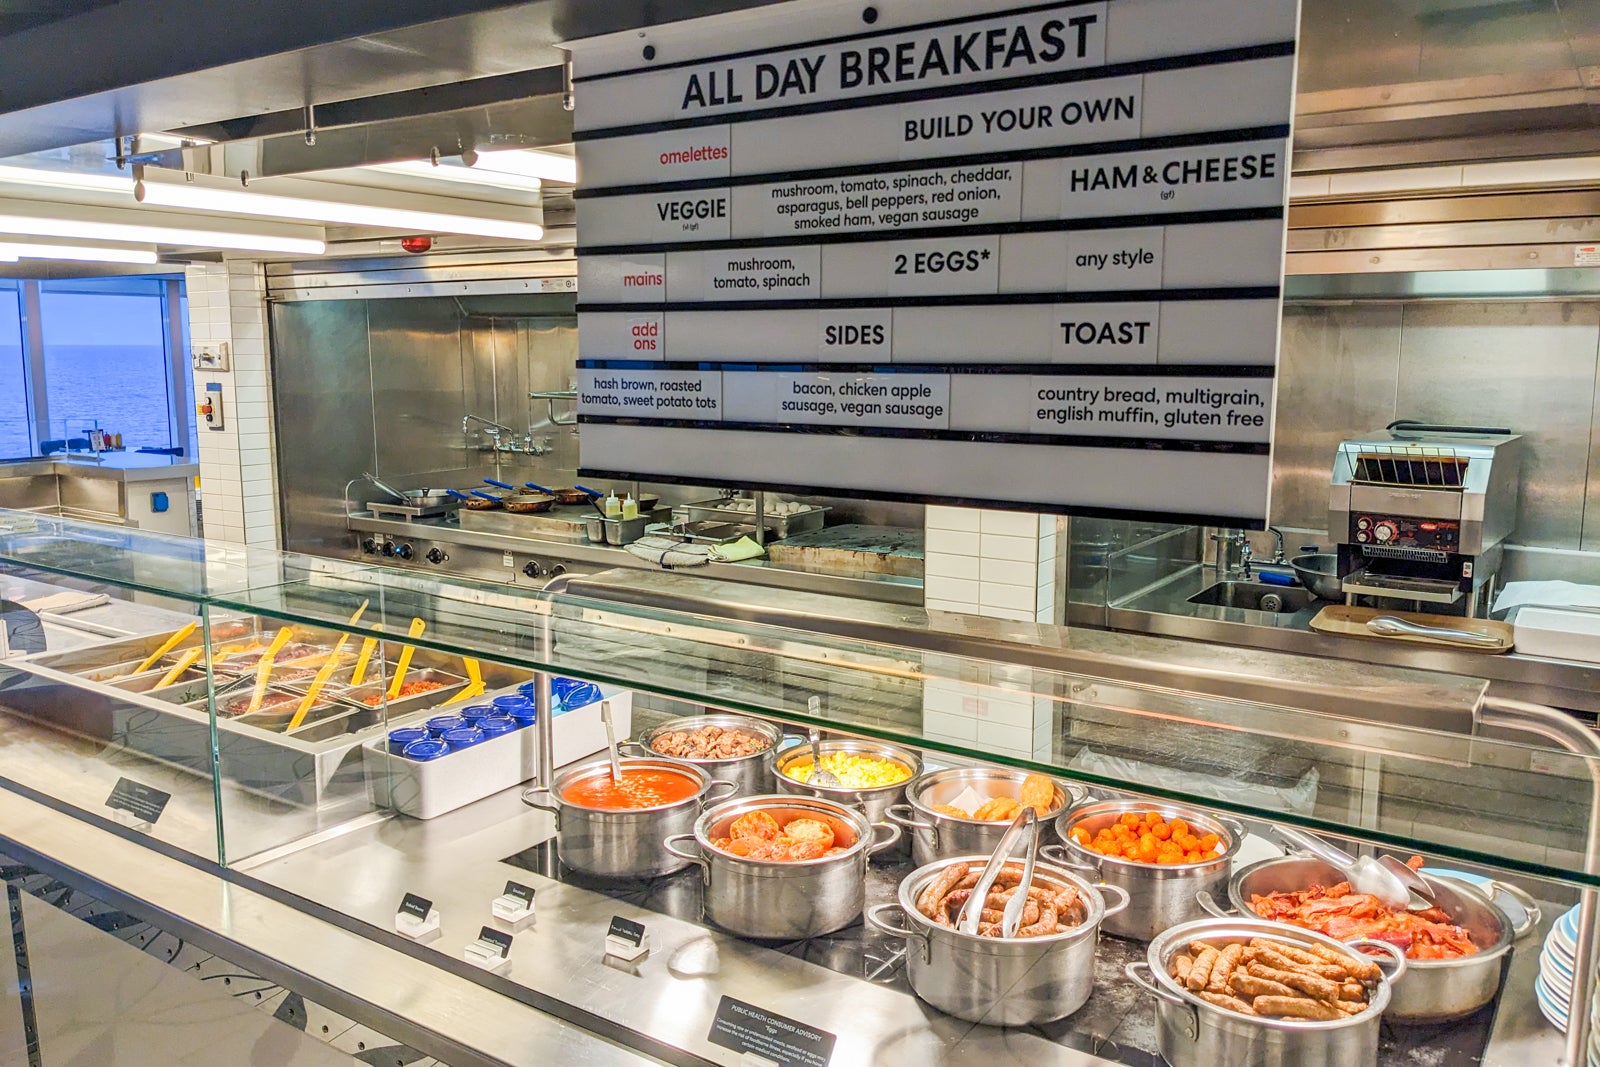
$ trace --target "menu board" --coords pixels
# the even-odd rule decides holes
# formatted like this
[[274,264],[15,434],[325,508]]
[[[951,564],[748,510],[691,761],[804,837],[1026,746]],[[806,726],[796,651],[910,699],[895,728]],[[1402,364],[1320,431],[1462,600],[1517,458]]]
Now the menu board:
[[1101,0],[998,8],[981,0],[905,0],[865,4],[804,1],[575,44],[581,462],[584,475],[1256,526],[1267,512],[1298,11],[1298,0]]

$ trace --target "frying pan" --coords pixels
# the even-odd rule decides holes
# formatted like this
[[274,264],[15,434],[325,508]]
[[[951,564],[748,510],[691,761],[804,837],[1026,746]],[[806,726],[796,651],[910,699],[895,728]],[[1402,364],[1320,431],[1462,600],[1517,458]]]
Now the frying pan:
[[479,490],[472,490],[465,506],[471,510],[494,510],[502,507],[501,499],[492,495]]
[[[549,493],[524,491],[508,483],[486,478],[484,483],[509,491],[507,495],[498,499],[506,511],[515,514],[529,514],[547,512],[555,505],[556,498]],[[536,488],[529,482],[529,489]]]

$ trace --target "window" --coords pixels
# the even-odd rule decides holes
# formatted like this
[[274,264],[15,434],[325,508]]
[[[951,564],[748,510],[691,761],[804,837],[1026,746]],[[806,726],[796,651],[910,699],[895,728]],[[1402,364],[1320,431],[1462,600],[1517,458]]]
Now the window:
[[[95,426],[109,434],[121,433],[125,448],[187,446],[188,441],[174,439],[174,395],[167,324],[166,283],[153,278],[118,278],[39,283],[49,438],[84,439]],[[183,403],[184,394],[180,385],[176,402]]]
[[34,453],[23,344],[20,290],[16,284],[0,282],[0,459],[26,457]]

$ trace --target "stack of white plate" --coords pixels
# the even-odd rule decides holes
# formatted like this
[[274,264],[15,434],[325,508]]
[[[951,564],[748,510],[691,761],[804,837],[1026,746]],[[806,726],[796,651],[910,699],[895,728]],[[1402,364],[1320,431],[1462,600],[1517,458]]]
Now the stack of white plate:
[[[1539,975],[1535,983],[1536,999],[1541,1012],[1553,1025],[1564,1032],[1567,1028],[1570,1017],[1578,922],[1578,910],[1575,906],[1558,920],[1545,942],[1540,958]],[[1589,1060],[1592,1065],[1598,1063],[1595,1050],[1591,1049]]]

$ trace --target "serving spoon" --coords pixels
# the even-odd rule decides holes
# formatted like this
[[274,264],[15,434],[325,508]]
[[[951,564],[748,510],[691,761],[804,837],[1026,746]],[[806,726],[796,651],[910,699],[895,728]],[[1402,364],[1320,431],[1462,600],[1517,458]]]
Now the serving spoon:
[[601,717],[607,739],[609,760],[613,784],[620,783],[622,776],[609,699],[601,701]]
[[836,774],[825,767],[822,762],[820,752],[820,730],[812,726],[808,731],[808,735],[813,759],[812,765],[813,769],[808,783],[826,788],[841,788],[843,784]]

